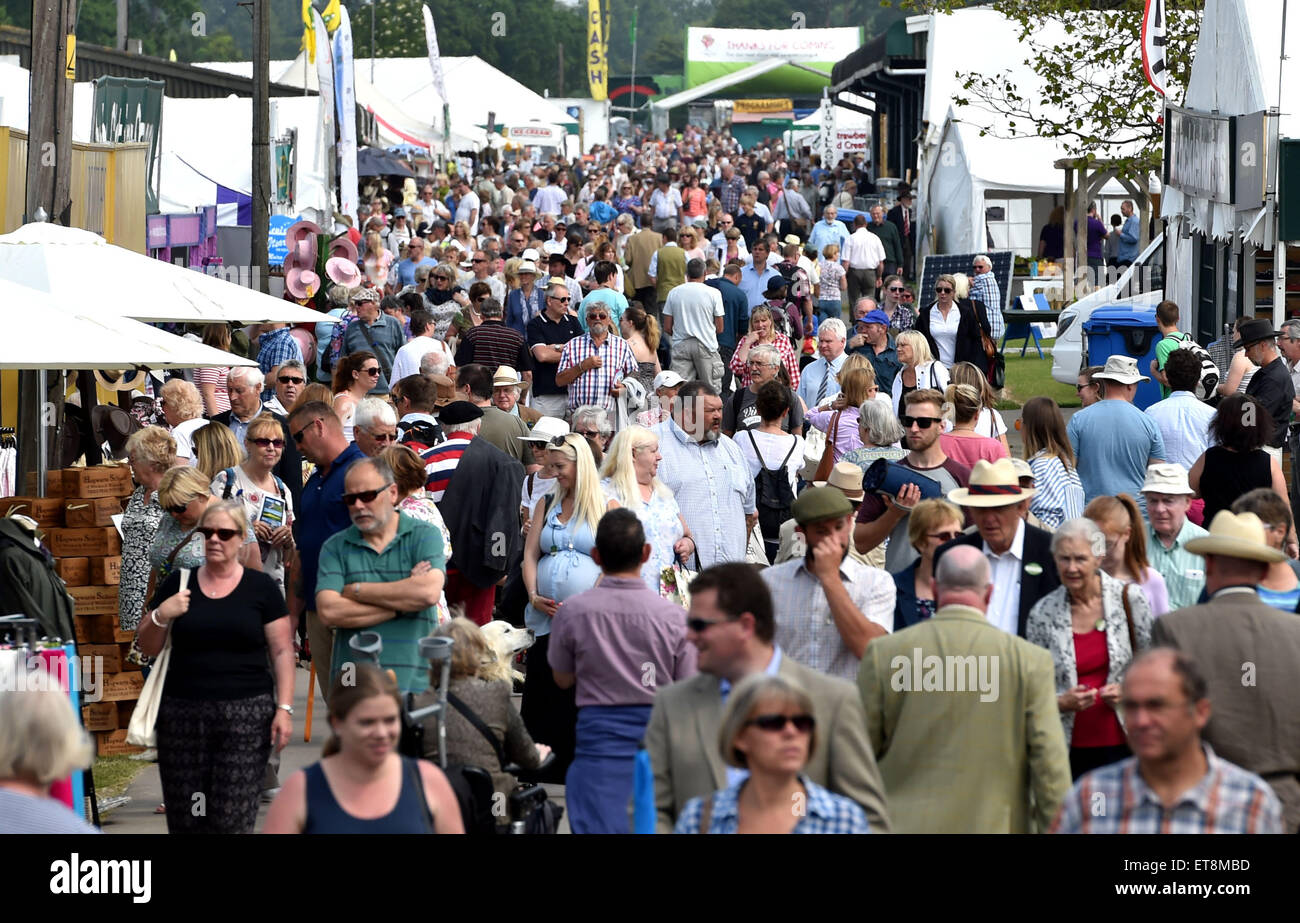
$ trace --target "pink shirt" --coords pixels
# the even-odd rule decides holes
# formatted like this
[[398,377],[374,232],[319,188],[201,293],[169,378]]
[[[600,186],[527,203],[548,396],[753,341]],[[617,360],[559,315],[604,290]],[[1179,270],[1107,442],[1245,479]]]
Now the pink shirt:
[[940,436],[940,443],[944,454],[964,465],[973,468],[976,461],[983,459],[991,462],[1008,456],[1007,450],[1000,441],[983,436],[967,437],[956,437],[949,433],[945,433]]

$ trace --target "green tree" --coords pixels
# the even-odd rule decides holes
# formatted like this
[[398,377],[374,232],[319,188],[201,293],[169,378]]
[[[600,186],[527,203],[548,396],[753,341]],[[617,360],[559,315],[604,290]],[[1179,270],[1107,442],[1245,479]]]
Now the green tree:
[[[1018,27],[1025,62],[1038,78],[1036,88],[1021,87],[1008,80],[1005,73],[959,73],[964,95],[953,99],[962,105],[975,101],[1004,117],[1011,132],[1035,134],[1060,140],[1072,156],[1112,160],[1127,178],[1141,178],[1159,167],[1163,153],[1162,100],[1146,81],[1141,58],[1142,3],[1074,0],[1001,0],[991,5]],[[1204,5],[1202,0],[1181,0],[1166,5],[1168,83],[1169,103],[1179,103],[1185,91]],[[959,0],[904,0],[902,7],[910,11],[948,13],[965,5]],[[1056,44],[1039,38],[1045,22],[1059,23],[1069,39]]]

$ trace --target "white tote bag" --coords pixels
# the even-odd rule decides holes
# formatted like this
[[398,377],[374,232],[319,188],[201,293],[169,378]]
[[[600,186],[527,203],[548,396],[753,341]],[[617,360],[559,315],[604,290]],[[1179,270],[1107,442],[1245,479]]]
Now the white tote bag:
[[127,736],[127,743],[131,745],[152,748],[156,747],[155,727],[170,659],[171,640],[169,631],[162,650],[154,663],[141,691],[140,697],[131,715]]

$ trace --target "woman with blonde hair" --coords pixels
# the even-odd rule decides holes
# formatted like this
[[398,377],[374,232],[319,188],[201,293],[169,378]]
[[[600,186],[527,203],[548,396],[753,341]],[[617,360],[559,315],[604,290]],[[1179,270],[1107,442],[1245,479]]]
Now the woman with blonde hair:
[[1065,422],[1059,406],[1050,397],[1038,396],[1027,401],[1022,409],[1021,423],[1025,457],[1034,474],[1036,491],[1030,505],[1030,512],[1039,519],[1048,530],[1053,530],[1066,520],[1083,516],[1084,493],[1077,470],[1074,453],[1067,434]]
[[947,368],[935,360],[929,346],[929,342],[923,334],[914,330],[904,330],[897,335],[895,343],[897,355],[902,367],[895,378],[890,392],[895,415],[901,414],[903,407],[903,399],[908,393],[918,390],[935,390],[942,393],[950,383],[950,376]]
[[24,665],[28,688],[0,685],[0,832],[8,834],[83,834],[100,832],[50,794],[52,784],[90,766],[93,760],[94,748],[90,737],[85,731],[67,693],[60,690],[60,679],[41,666],[29,673]]
[[[195,532],[206,509],[222,501],[210,491],[211,480],[195,468],[179,466],[166,471],[159,484],[158,493],[159,503],[167,514],[160,522],[149,551],[150,568],[157,585],[179,568],[198,568],[204,561],[203,543],[194,540]],[[260,553],[252,525],[248,524],[239,553],[241,564],[251,570],[262,570]]]
[[619,320],[620,333],[631,349],[638,364],[638,378],[646,389],[647,394],[652,394],[654,390],[653,384],[661,369],[657,351],[660,340],[660,329],[656,318],[644,310],[638,303],[634,303],[625,310]]
[[[208,367],[196,369],[194,373],[194,383],[200,393],[203,402],[205,415],[212,417],[230,410],[229,395],[227,389],[227,377],[230,367]],[[201,341],[207,346],[229,352],[231,347],[230,327],[226,322],[206,324]]]
[[995,408],[996,394],[982,370],[971,362],[958,362],[951,370],[951,383],[969,385],[979,393],[981,405],[975,425],[975,431],[981,435],[1000,441],[1009,456],[1010,450],[1007,438],[1007,427],[1001,413]]
[[202,418],[203,404],[198,391],[193,384],[182,379],[172,379],[164,383],[160,391],[159,403],[177,446],[177,464],[196,465],[192,440],[193,434],[208,423]]
[[692,227],[688,226],[679,230],[678,239],[679,246],[685,251],[685,257],[688,261],[692,259],[698,259],[705,260],[706,252],[702,244],[700,232]]
[[945,391],[945,404],[943,409],[946,422],[951,424],[951,431],[940,434],[940,445],[945,455],[972,469],[976,462],[982,459],[992,462],[1010,456],[1005,447],[1000,441],[976,433],[976,425],[982,405],[980,393],[971,385],[953,383]]
[[555,439],[548,444],[544,472],[556,479],[553,492],[540,500],[533,509],[522,562],[522,576],[528,599],[524,624],[535,633],[536,642],[530,650],[521,712],[532,737],[549,743],[557,754],[556,772],[562,776],[573,756],[576,709],[574,692],[557,687],[547,659],[552,619],[563,600],[596,586],[602,571],[591,557],[597,526],[605,512],[620,505],[603,493],[592,451],[585,438],[575,432]]
[[[803,771],[816,747],[817,725],[813,700],[802,686],[784,677],[761,672],[742,679],[730,692],[719,728],[718,747],[725,765],[746,771],[744,777],[727,788],[687,801],[673,831],[679,834],[836,834],[869,834],[867,815],[855,801],[833,793],[811,781]],[[792,803],[805,806],[803,810],[791,810]]]
[[[170,660],[156,721],[158,757],[169,833],[252,833],[271,747],[279,751],[290,741],[295,670],[290,622],[285,599],[270,577],[242,565],[239,554],[245,536],[251,531],[242,502],[206,502],[195,529],[204,552],[189,577],[174,570],[160,582],[135,638],[145,656],[157,656],[169,640]],[[192,810],[201,792],[205,811]],[[177,474],[194,475],[188,468]]]
[[370,231],[365,234],[364,243],[364,251],[361,258],[362,267],[366,276],[375,287],[382,291],[387,284],[390,269],[393,259],[393,254],[384,244],[380,233],[376,231]]
[[463,221],[456,221],[453,226],[452,232],[446,243],[447,248],[452,248],[460,254],[449,251],[458,261],[461,255],[472,253],[476,245],[467,222]]
[[658,450],[658,438],[654,432],[641,426],[631,424],[617,434],[604,460],[601,485],[607,496],[622,506],[633,511],[641,522],[652,553],[641,569],[642,578],[651,590],[659,593],[662,571],[676,562],[689,563],[695,551],[695,543],[678,505],[670,490],[657,477],[657,469],[662,457]]
[[936,605],[932,591],[934,556],[939,547],[961,535],[964,527],[964,517],[960,508],[945,499],[930,499],[917,502],[908,519],[908,542],[920,555],[912,564],[892,575],[896,585],[895,630],[916,624],[935,615]]
[[[497,678],[502,665],[482,629],[468,618],[458,617],[438,627],[435,636],[452,638],[453,642],[447,697],[458,700],[445,714],[447,761],[449,765],[480,767],[491,774],[496,795],[503,804],[517,783],[515,777],[503,770],[497,756],[498,749],[508,761],[528,770],[537,769],[550,752],[550,747],[533,742],[513,701],[513,682]],[[425,720],[423,758],[435,764],[440,761],[437,717],[431,716]],[[432,669],[429,690],[417,695],[414,704],[417,709],[434,704],[439,698],[440,669]],[[498,744],[494,747],[461,708],[473,714],[492,734]],[[499,828],[511,822],[507,812],[494,812]]]
[[776,329],[772,309],[763,303],[752,309],[749,322],[749,332],[741,339],[728,367],[737,378],[737,390],[748,387],[753,377],[748,362],[751,349],[759,345],[768,345],[776,349],[789,379],[786,384],[797,391],[800,378],[799,365],[789,338]]
[[830,243],[823,248],[816,265],[818,270],[817,305],[819,319],[843,318],[843,301],[847,292],[847,278],[846,271],[840,261],[840,246],[835,243]]
[[233,432],[225,425],[218,423],[210,423],[195,431],[192,440],[195,461],[194,466],[201,473],[210,480],[219,472],[239,464],[243,458],[243,452]]
[[1086,507],[1083,515],[1097,524],[1105,537],[1105,554],[1101,562],[1101,570],[1125,584],[1135,583],[1141,587],[1150,606],[1153,617],[1159,617],[1170,610],[1167,588],[1164,577],[1150,565],[1146,549],[1146,524],[1134,499],[1127,494],[1122,493],[1116,496],[1100,496],[1093,499]]
[[838,462],[849,452],[863,446],[859,424],[860,406],[866,401],[874,399],[877,389],[874,372],[868,363],[866,367],[858,367],[847,370],[841,369],[836,377],[845,406],[841,410],[809,408],[804,418],[815,428],[827,434],[828,439],[833,440],[833,460]]
[[327,700],[331,733],[320,761],[290,776],[269,809],[263,833],[277,834],[461,834],[465,832],[456,797],[443,771],[428,761],[401,756],[399,749],[402,725],[402,699],[393,676],[370,663],[358,663],[353,674],[341,673]]
[[982,335],[992,337],[984,306],[957,295],[957,278],[950,274],[942,274],[936,279],[934,291],[935,300],[918,312],[914,328],[927,338],[931,351],[946,366],[950,367],[958,362],[965,361],[986,365],[988,361],[984,354]]

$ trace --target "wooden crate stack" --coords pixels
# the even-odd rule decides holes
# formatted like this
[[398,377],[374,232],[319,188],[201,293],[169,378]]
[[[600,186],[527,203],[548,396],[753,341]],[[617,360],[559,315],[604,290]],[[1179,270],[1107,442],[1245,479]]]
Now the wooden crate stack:
[[75,601],[74,626],[79,657],[102,658],[101,699],[82,705],[84,727],[95,736],[98,756],[138,753],[143,749],[125,744],[130,715],[144,685],[141,669],[125,661],[135,632],[119,629],[118,592],[122,543],[111,517],[120,513],[134,487],[128,466],[119,464],[48,471],[45,498],[37,498],[35,474],[28,474],[25,496],[4,499],[5,512],[16,512],[36,520],[55,559],[55,567]]

